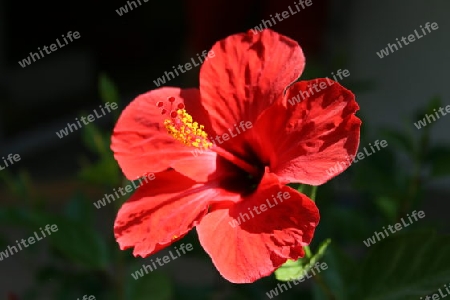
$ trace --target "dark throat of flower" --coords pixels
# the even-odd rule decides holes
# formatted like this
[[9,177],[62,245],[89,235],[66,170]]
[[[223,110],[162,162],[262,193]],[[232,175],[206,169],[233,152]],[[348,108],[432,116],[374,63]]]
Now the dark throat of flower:
[[220,156],[237,166],[249,174],[255,177],[257,177],[260,172],[259,171],[256,167],[248,163],[222,148],[221,147],[213,146],[210,150],[215,152]]

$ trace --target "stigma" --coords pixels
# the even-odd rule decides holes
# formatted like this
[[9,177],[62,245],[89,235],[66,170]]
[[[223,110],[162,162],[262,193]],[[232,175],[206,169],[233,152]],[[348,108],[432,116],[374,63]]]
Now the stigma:
[[161,102],[156,103],[157,107],[161,108],[161,114],[169,116],[163,123],[169,134],[179,141],[186,145],[186,146],[198,148],[205,150],[213,147],[213,143],[208,138],[208,136],[204,129],[204,126],[194,122],[192,116],[188,114],[183,103],[179,103],[176,107],[176,109],[173,109],[175,98],[170,96],[167,100],[171,105],[170,110],[163,108],[164,104]]

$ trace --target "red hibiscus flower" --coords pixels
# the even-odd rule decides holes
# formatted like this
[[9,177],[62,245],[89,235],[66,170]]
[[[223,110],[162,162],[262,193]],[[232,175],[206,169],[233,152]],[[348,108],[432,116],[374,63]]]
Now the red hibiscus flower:
[[[115,236],[122,250],[133,247],[135,256],[147,257],[185,236],[195,226],[200,242],[222,276],[233,283],[248,283],[269,275],[289,258],[295,260],[304,256],[303,247],[310,243],[319,220],[319,211],[312,199],[285,185],[292,182],[314,185],[322,184],[337,174],[328,175],[327,170],[357,152],[359,141],[360,120],[354,115],[358,108],[352,93],[338,84],[325,78],[293,83],[303,71],[305,60],[301,49],[296,42],[271,30],[265,30],[257,34],[250,32],[233,35],[216,43],[211,50],[214,55],[203,63],[200,72],[200,89],[186,89],[165,87],[150,91],[137,97],[123,112],[114,129],[111,148],[126,177],[133,180],[151,172],[155,172],[155,179],[142,185],[119,210],[114,228]],[[300,94],[306,97],[294,105],[287,101]],[[312,86],[327,83],[327,88],[313,90]]]

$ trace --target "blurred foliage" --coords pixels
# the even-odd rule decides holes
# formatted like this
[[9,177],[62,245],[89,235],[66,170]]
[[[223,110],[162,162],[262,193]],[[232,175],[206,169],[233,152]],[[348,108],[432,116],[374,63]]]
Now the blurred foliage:
[[[277,287],[278,282],[297,278],[317,262],[327,262],[328,269],[283,293],[277,299],[364,299],[369,300],[414,299],[436,291],[445,283],[450,282],[449,239],[427,229],[427,220],[421,221],[367,248],[362,242],[388,224],[393,224],[414,210],[419,210],[426,193],[424,185],[432,179],[450,175],[450,147],[446,145],[429,145],[432,123],[420,130],[409,130],[413,123],[441,106],[440,98],[434,98],[407,123],[409,127],[402,131],[386,128],[378,130],[373,139],[363,126],[360,148],[376,140],[386,139],[388,146],[374,155],[352,166],[344,173],[318,189],[317,204],[321,211],[321,221],[310,249],[305,247],[306,256],[296,261],[288,261],[271,276],[249,285],[234,285],[217,276],[212,282],[196,287],[177,282],[170,273],[158,270],[136,280],[130,275],[141,267],[143,260],[132,256],[131,251],[121,251],[113,236],[112,225],[116,213],[126,196],[100,209],[96,209],[91,198],[80,188],[64,201],[60,212],[54,213],[43,197],[34,191],[32,180],[25,171],[14,176],[6,171],[0,172],[0,178],[17,200],[17,205],[0,208],[0,224],[33,231],[47,224],[57,224],[60,231],[49,236],[47,242],[39,243],[24,251],[31,255],[39,254],[38,247],[51,254],[47,264],[38,268],[35,283],[20,300],[41,299],[51,291],[54,300],[78,299],[85,295],[95,295],[96,299],[120,300],[221,299],[265,299],[269,291]],[[76,177],[80,183],[100,190],[104,193],[111,193],[112,189],[128,184],[116,162],[110,149],[111,132],[91,124],[82,128],[82,140],[87,150],[94,155],[96,159],[80,158],[80,170]],[[99,92],[102,102],[116,102],[121,106],[118,92],[111,80],[105,74],[99,77]],[[201,247],[194,232],[187,235],[182,241],[194,244],[191,257],[213,264]],[[307,185],[289,185],[315,199],[316,188]],[[109,221],[110,227],[106,233],[98,229],[98,220],[100,214]],[[3,249],[11,242],[0,237],[0,245]],[[313,68],[307,70],[306,78],[315,77]],[[339,189],[342,183],[348,186],[349,193]],[[116,121],[121,109],[113,113]],[[337,68],[345,63],[338,59]],[[352,83],[361,86],[370,86],[363,83]]]

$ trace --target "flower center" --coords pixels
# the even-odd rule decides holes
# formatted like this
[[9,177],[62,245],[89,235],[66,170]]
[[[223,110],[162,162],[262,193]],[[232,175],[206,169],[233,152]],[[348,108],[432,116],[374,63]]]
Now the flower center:
[[179,109],[175,112],[171,113],[171,118],[164,121],[164,124],[169,134],[173,136],[177,140],[185,144],[185,145],[203,149],[207,149],[212,147],[213,143],[208,140],[208,135],[204,130],[204,126],[200,125],[196,122],[193,122],[192,117],[187,113],[185,109]]
[[223,148],[218,146],[212,141],[208,139],[208,134],[204,131],[204,126],[194,122],[192,116],[186,112],[184,104],[180,102],[176,107],[176,111],[174,108],[175,97],[170,97],[167,99],[171,106],[169,110],[165,109],[163,102],[157,102],[157,107],[161,108],[161,114],[164,115],[170,110],[169,116],[170,117],[164,120],[164,125],[170,135],[174,137],[177,140],[188,146],[199,148],[202,150],[208,150],[216,152],[220,156],[246,171],[250,174],[255,175],[259,173],[257,168],[251,165]]
[[[171,104],[170,112],[169,117],[164,121],[164,125],[170,135],[171,135],[177,140],[188,146],[199,148],[203,150],[209,149],[213,146],[212,142],[208,140],[208,135],[204,130],[204,126],[194,122],[192,116],[188,114],[184,108],[184,104],[180,103],[176,106],[177,110],[173,110],[173,103],[176,99],[173,97],[169,97],[168,100]],[[161,112],[163,115],[167,113],[167,109],[162,108]],[[163,103],[158,101],[157,106],[159,107],[163,107]]]

